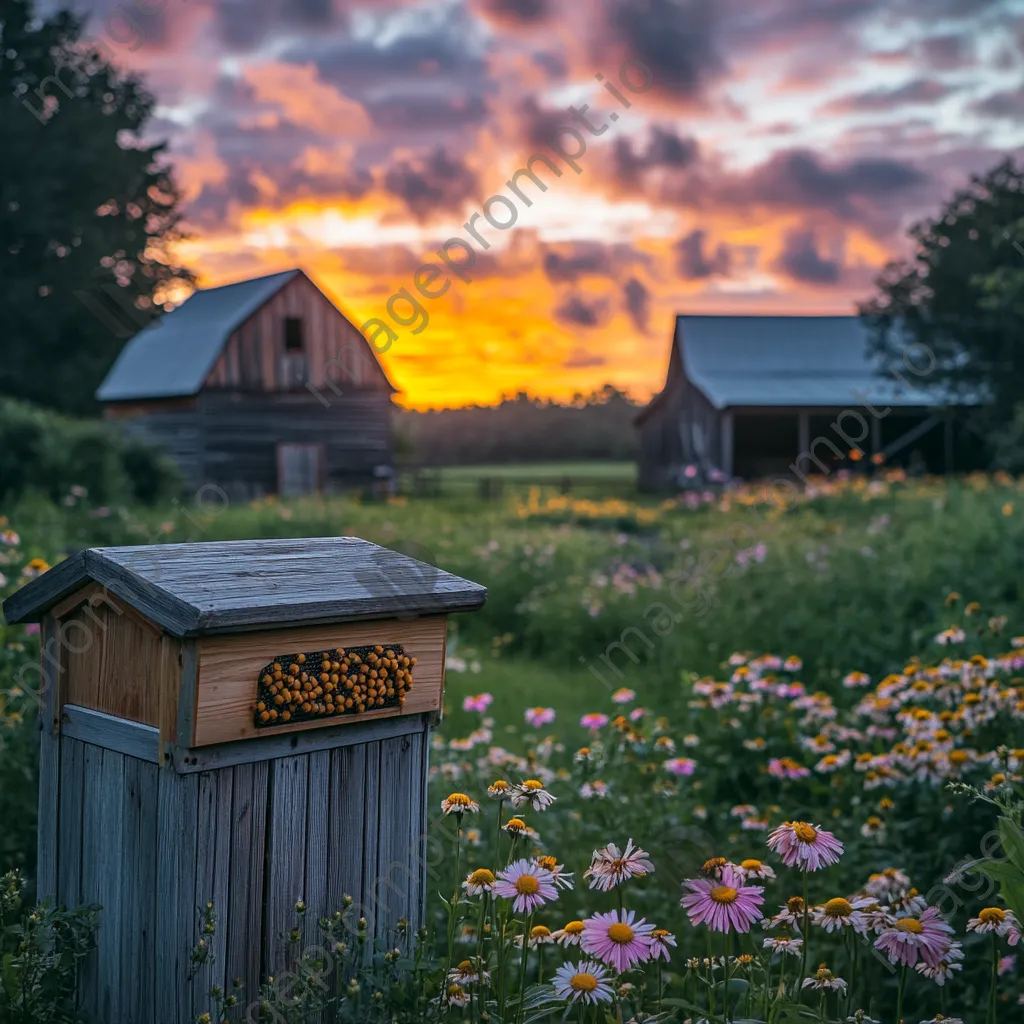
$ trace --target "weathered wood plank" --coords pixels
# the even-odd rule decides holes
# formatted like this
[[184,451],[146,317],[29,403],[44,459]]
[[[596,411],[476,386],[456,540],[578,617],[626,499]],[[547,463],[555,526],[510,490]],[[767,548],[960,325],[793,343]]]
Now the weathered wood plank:
[[124,907],[122,901],[124,893],[123,828],[123,806],[125,779],[125,755],[109,750],[100,750],[95,800],[88,808],[92,838],[90,848],[96,850],[97,865],[90,869],[90,882],[96,894],[95,899],[103,908],[97,938],[97,982],[93,998],[97,1016],[104,1020],[121,1020],[123,1015],[121,1001],[122,994],[120,973]]
[[[218,824],[217,808],[218,804],[219,773],[202,773],[198,778],[198,823],[196,853],[195,882],[191,902],[194,908],[192,931],[196,936],[202,935],[207,902],[214,902]],[[193,994],[193,1013],[200,1013],[206,1010],[208,1001],[207,995],[213,984],[213,967],[209,963],[196,969],[191,985]],[[210,944],[210,936],[203,935],[203,940]],[[214,903],[214,913],[220,909]]]
[[248,924],[243,938],[239,940],[246,946],[245,990],[250,1000],[256,997],[262,979],[263,945],[254,941],[249,937],[263,934],[264,911],[266,896],[268,844],[266,828],[269,810],[271,762],[264,762],[253,765],[253,790],[251,819],[253,840],[250,849],[250,858],[248,908]]
[[[134,805],[137,809],[134,825],[138,855],[130,867],[134,875],[135,906],[132,915],[135,923],[130,936],[126,933],[125,942],[136,946],[137,973],[122,974],[122,984],[128,996],[129,1020],[150,1021],[154,1019],[156,993],[155,928],[156,922],[158,821],[159,784],[160,768],[147,762],[135,762],[138,766],[138,798]],[[126,776],[128,763],[133,759],[126,759]]]
[[429,764],[431,745],[431,728],[426,724],[421,738],[420,761],[420,778],[416,796],[416,801],[418,812],[418,845],[420,853],[418,877],[419,891],[413,894],[413,908],[415,916],[413,927],[417,930],[426,920],[426,907],[429,875],[431,867],[428,861],[429,849],[427,839],[431,818],[429,806]]
[[157,1024],[177,1024],[191,1019],[192,1010],[191,989],[188,983],[191,950],[197,937],[193,934],[198,808],[198,776],[183,776],[164,770],[159,772],[159,821],[156,925],[157,1000],[156,1015]]
[[405,904],[408,888],[408,848],[401,850],[401,838],[408,826],[408,805],[405,797],[410,779],[401,775],[401,745],[410,743],[407,736],[380,742],[379,821],[377,835],[376,881],[374,888],[374,900],[377,935],[382,936],[390,933],[396,921],[405,914]]
[[[230,874],[227,901],[218,911],[218,926],[228,935],[225,970],[228,986],[237,978],[244,978],[246,971],[247,933],[249,921],[249,905],[251,901],[262,902],[262,889],[254,891],[250,881],[253,844],[263,845],[263,834],[254,835],[253,782],[255,767],[250,764],[224,769],[232,775],[232,803],[229,827]],[[250,989],[248,999],[254,994]]]
[[110,715],[102,712],[66,703],[63,709],[62,731],[65,736],[153,763],[158,763],[159,732],[157,728]]
[[364,817],[365,769],[366,751],[363,745],[339,748],[331,752],[329,837],[328,842],[328,884],[327,899],[330,912],[341,911],[347,895],[357,902],[361,900],[363,867],[361,846],[363,837],[367,830]]
[[305,885],[306,918],[304,924],[304,946],[315,945],[319,938],[318,919],[327,916],[331,909],[327,904],[328,874],[328,847],[330,792],[330,751],[321,751],[306,755],[308,766],[308,786]]
[[211,745],[171,755],[175,770],[182,773],[194,773],[236,765],[272,760],[282,757],[361,744],[397,736],[413,734],[421,731],[426,716],[406,714],[394,718],[367,720],[365,715],[358,721],[340,726],[329,726],[305,732],[269,735],[243,741]]
[[57,901],[67,907],[77,907],[81,902],[81,879],[83,843],[84,759],[84,744],[67,736],[61,736],[59,825],[58,842],[58,880]]
[[[36,871],[37,893],[40,900],[55,900],[58,889],[58,860],[59,854],[58,835],[59,813],[60,737],[55,728],[55,715],[59,694],[59,669],[63,660],[59,651],[55,658],[43,657],[38,716],[39,748],[37,851],[37,866]],[[59,626],[52,615],[46,615],[42,623],[41,640],[43,651],[53,651]]]
[[[224,637],[204,637],[196,641],[199,653],[199,668],[194,747],[343,726],[353,727],[365,721],[425,713],[441,708],[446,622],[444,616],[431,616],[411,621],[393,619],[328,627],[319,626],[260,632]],[[408,656],[417,658],[413,673],[413,684],[402,708],[381,708],[358,715],[347,715],[257,729],[253,719],[259,675],[269,662],[302,653],[368,644],[401,645]]]
[[213,983],[225,991],[230,991],[231,976],[227,975],[228,911],[230,899],[231,845],[231,828],[233,808],[233,770],[224,770],[216,773],[218,779],[216,815],[217,825],[217,839],[213,896],[216,914],[217,928],[214,940],[214,952]]
[[278,971],[284,962],[286,938],[296,921],[295,904],[305,898],[306,823],[308,795],[308,755],[301,755],[273,761],[271,768],[268,833],[267,878],[265,921],[265,971],[271,973]]
[[[88,744],[83,744],[83,803],[81,845],[81,902],[87,905],[102,904],[104,893],[104,872],[109,873],[110,867],[104,861],[104,847],[98,810],[102,798],[104,749]],[[96,947],[82,962],[80,989],[83,1011],[96,1017],[100,1013],[99,996],[99,978],[100,950]],[[99,922],[100,935],[106,927],[106,912],[101,910]]]
[[375,935],[382,919],[377,904],[378,867],[377,862],[379,826],[381,762],[381,743],[375,742],[366,745],[365,749],[363,859],[361,902],[362,906],[362,916],[366,918],[369,934]]

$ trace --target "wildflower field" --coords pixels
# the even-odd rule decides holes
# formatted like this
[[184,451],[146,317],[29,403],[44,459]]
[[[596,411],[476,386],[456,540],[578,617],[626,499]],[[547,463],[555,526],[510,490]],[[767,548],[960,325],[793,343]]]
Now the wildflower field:
[[[1024,774],[1024,623],[1017,591],[1024,563],[1024,489],[1009,476],[910,481],[896,473],[822,481],[806,492],[750,487],[724,493],[693,492],[666,501],[584,500],[533,490],[497,502],[421,500],[363,504],[340,498],[213,508],[180,504],[156,512],[94,507],[79,488],[58,505],[33,500],[9,511],[0,533],[4,594],[72,549],[88,545],[349,533],[394,546],[489,586],[485,609],[452,623],[445,716],[432,755],[428,917],[424,933],[390,935],[372,958],[355,957],[345,983],[326,997],[316,985],[288,1007],[268,987],[266,1020],[673,1021],[1010,1022],[1024,1020],[1024,986],[1016,962],[1024,897],[1021,779]],[[36,637],[19,626],[3,632],[0,774],[0,865],[33,873],[34,699],[19,686],[19,668],[38,654]],[[234,995],[211,1001],[211,1019],[235,1019]]]

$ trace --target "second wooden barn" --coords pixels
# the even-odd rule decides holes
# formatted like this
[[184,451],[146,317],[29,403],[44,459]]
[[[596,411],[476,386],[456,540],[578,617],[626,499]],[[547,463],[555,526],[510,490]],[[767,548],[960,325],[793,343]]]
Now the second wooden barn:
[[390,477],[392,461],[391,413],[393,388],[364,336],[300,269],[199,291],[129,341],[96,394],[108,419],[119,421],[129,432],[160,447],[178,464],[191,488],[215,487],[234,499],[340,489]]

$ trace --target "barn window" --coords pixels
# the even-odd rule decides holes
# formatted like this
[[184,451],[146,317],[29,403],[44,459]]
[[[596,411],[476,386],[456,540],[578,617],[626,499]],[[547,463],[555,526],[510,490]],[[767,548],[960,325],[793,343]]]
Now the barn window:
[[297,317],[286,317],[284,323],[284,342],[286,351],[302,351],[304,347],[303,330],[303,322],[301,318]]

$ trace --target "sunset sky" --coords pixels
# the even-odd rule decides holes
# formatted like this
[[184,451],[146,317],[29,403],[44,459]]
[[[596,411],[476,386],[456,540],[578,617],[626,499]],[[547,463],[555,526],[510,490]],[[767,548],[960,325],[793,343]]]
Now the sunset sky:
[[[904,246],[905,229],[973,173],[1024,147],[1024,0],[374,0],[168,0],[159,14],[160,0],[75,0],[74,9],[92,15],[87,32],[144,75],[158,102],[152,133],[166,139],[188,201],[189,240],[180,252],[205,287],[296,266],[302,266],[357,324],[386,313],[386,302],[450,236],[468,237],[463,226],[533,153],[546,153],[555,127],[573,124],[568,107],[588,103],[593,125],[609,124],[579,159],[580,174],[564,169],[505,232],[477,223],[491,247],[440,299],[422,300],[430,322],[418,335],[404,327],[383,360],[405,403],[419,407],[492,402],[516,390],[562,398],[611,382],[645,398],[662,385],[674,313],[848,313],[870,293],[877,269]],[[627,94],[618,77],[624,60],[648,66],[655,84],[643,94]],[[625,110],[596,77],[613,82],[633,103]]]

